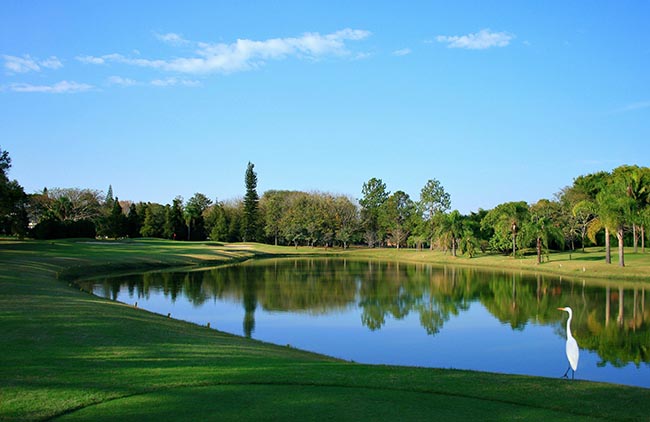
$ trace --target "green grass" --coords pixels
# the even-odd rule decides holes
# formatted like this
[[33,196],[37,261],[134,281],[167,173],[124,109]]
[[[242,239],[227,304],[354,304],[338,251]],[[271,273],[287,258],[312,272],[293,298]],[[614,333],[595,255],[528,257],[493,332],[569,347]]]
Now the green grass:
[[[71,283],[72,278],[116,271],[134,271],[154,268],[227,263],[250,258],[294,254],[334,254],[342,251],[286,248],[257,245],[229,245],[172,242],[147,239],[121,242],[67,241],[41,242],[0,242],[0,419],[5,420],[283,420],[429,420],[433,419],[530,420],[607,419],[645,420],[650,413],[650,392],[646,389],[597,383],[465,371],[354,364],[319,355],[250,340],[151,313],[84,293]],[[489,257],[468,260],[427,252],[383,250],[353,250],[344,253],[354,256],[424,262],[473,263],[500,265],[509,258]],[[648,258],[631,259],[624,278],[635,279],[635,268],[641,277],[648,269]],[[584,261],[590,271],[596,271],[597,261]],[[514,268],[527,260],[512,260]],[[537,268],[527,264],[526,270]]]

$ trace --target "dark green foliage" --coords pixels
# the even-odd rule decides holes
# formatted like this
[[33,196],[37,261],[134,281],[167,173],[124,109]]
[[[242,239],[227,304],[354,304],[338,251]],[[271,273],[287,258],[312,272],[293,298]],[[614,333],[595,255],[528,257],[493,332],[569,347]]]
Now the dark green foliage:
[[228,241],[228,222],[226,217],[226,213],[222,204],[217,202],[207,210],[206,223],[206,230],[209,231],[209,236],[212,241]]
[[3,151],[0,147],[0,234],[15,235],[22,237],[26,235],[28,222],[27,209],[27,196],[22,187],[17,181],[10,181],[8,177],[8,172],[11,166],[11,160],[7,151]]
[[247,168],[245,175],[245,184],[246,192],[244,198],[244,211],[242,221],[242,231],[243,241],[248,242],[253,242],[258,240],[261,228],[259,220],[259,212],[258,207],[259,197],[256,190],[257,184],[257,176],[254,170],[254,164],[249,162]]
[[156,237],[160,238],[164,237],[165,229],[166,216],[168,212],[169,206],[165,207],[159,204],[153,203],[149,203],[142,207],[145,209],[145,216],[143,224],[140,230],[141,235],[145,237]]
[[125,227],[125,235],[132,238],[140,237],[140,230],[142,225],[140,217],[138,214],[136,204],[132,203],[129,207],[128,215],[126,216]]
[[106,235],[112,238],[118,238],[122,237],[126,235],[126,217],[124,214],[118,198],[115,198],[112,204],[110,216],[109,214],[108,219],[108,229]]
[[528,204],[522,200],[518,202],[509,202],[501,204],[488,212],[481,223],[481,227],[485,229],[493,229],[494,233],[490,240],[490,247],[495,251],[506,253],[511,252],[516,245],[513,245],[513,235],[518,245],[522,226],[529,219],[529,213]]
[[116,201],[113,196],[113,192],[112,185],[109,185],[105,200],[105,204],[109,207],[112,207],[114,201]]
[[378,217],[379,226],[384,232],[388,234],[390,243],[394,246],[398,248],[404,244],[413,227],[412,217],[415,212],[415,204],[405,192],[398,191],[388,197],[386,201],[382,203]]
[[182,197],[176,197],[173,201],[171,206],[167,206],[166,210],[164,228],[164,237],[174,240],[187,240],[187,228],[183,212]]
[[226,220],[228,225],[228,229],[227,242],[241,242],[243,239],[243,229],[242,225],[243,217],[243,211],[240,207],[228,209],[226,213]]
[[363,184],[362,191],[363,197],[358,201],[361,206],[361,224],[364,231],[364,237],[368,246],[373,247],[378,244],[382,244],[385,237],[385,233],[381,228],[379,220],[381,212],[381,208],[388,198],[390,193],[386,188],[386,184],[380,179],[372,178],[367,182]]
[[204,195],[200,193],[196,193],[187,203],[185,209],[185,220],[187,225],[188,235],[188,240],[205,240],[208,236],[204,218],[204,214],[212,203],[213,202]]
[[70,220],[62,221],[55,219],[45,219],[36,225],[31,231],[31,236],[36,239],[44,240],[49,239],[76,238],[96,238],[96,232],[95,223],[90,220],[78,220],[74,221]]

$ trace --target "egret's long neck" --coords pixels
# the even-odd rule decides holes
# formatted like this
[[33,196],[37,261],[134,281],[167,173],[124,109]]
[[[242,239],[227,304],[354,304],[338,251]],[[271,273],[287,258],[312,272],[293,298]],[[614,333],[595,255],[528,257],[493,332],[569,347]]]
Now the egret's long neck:
[[569,312],[569,316],[567,322],[566,330],[567,332],[567,337],[572,337],[571,329],[570,326],[572,319],[572,312]]

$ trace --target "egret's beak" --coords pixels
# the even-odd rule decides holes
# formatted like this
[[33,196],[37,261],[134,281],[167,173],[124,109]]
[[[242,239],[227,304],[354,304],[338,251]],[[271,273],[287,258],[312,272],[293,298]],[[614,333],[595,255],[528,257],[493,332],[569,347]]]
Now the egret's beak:
[[559,308],[556,309],[564,311],[566,309],[564,308],[557,307]]

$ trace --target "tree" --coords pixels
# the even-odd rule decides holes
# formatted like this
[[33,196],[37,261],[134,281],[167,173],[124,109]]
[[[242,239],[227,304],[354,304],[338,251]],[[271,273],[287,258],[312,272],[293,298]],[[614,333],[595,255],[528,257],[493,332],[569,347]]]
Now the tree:
[[342,245],[344,249],[347,249],[348,245],[352,240],[358,230],[359,224],[359,212],[357,207],[350,198],[343,196],[338,196],[334,198],[334,218],[335,222],[336,238]]
[[228,229],[227,242],[241,242],[243,238],[242,225],[244,209],[243,200],[230,200],[232,201],[227,201],[222,204],[224,211]]
[[123,213],[123,211],[118,198],[115,198],[112,205],[111,212],[108,218],[108,222],[107,229],[105,234],[110,237],[115,238],[123,237],[126,233],[126,217]]
[[579,232],[581,237],[582,251],[585,252],[585,236],[587,235],[589,226],[591,225],[596,217],[596,204],[589,200],[582,200],[575,205],[572,210],[572,213],[579,228]]
[[223,205],[219,201],[215,201],[215,204],[210,207],[207,211],[206,222],[206,229],[210,234],[210,239],[214,241],[228,241],[228,223]]
[[481,223],[481,228],[494,230],[494,234],[490,240],[490,246],[497,251],[504,252],[508,250],[509,245],[511,245],[513,257],[516,255],[517,235],[524,222],[528,220],[528,207],[527,203],[523,201],[517,202],[508,202],[499,205],[487,213]]
[[125,234],[130,238],[140,237],[140,231],[141,227],[140,216],[138,215],[137,208],[136,204],[132,203],[131,202],[128,213],[126,217],[125,226]]
[[436,231],[435,226],[435,216],[440,213],[443,213],[451,207],[450,195],[444,191],[444,188],[437,179],[429,179],[420,192],[420,200],[418,204],[423,217],[423,220],[428,223],[430,242],[430,249],[433,250],[434,239]]
[[[441,217],[435,219],[439,220],[437,229],[441,238],[446,239],[447,243],[451,245],[452,255],[457,256],[457,250],[460,240],[464,234],[463,217],[457,209],[448,214],[436,214]],[[466,245],[470,248],[472,246]]]
[[389,197],[382,206],[380,217],[380,226],[384,228],[389,235],[393,244],[399,249],[401,245],[405,242],[412,228],[411,224],[411,218],[415,210],[415,203],[410,199],[409,195],[402,191],[397,191]]
[[643,216],[644,208],[646,208],[650,199],[650,169],[644,167],[623,165],[613,170],[612,175],[615,179],[620,179],[619,182],[625,185],[626,194],[630,200],[629,221],[632,227],[633,233],[633,245],[635,254],[638,251],[639,227],[643,227]]
[[382,243],[384,237],[380,230],[379,217],[381,208],[388,198],[390,192],[386,190],[386,184],[380,179],[372,178],[367,182],[363,184],[362,191],[363,197],[358,201],[362,208],[361,213],[361,223],[365,233],[366,240],[369,247],[374,247],[377,242]]
[[522,229],[522,237],[524,243],[535,242],[538,264],[542,264],[542,250],[548,251],[550,242],[554,241],[562,245],[564,238],[562,232],[555,220],[559,213],[559,204],[550,201],[546,199],[542,199],[535,204],[531,205],[529,215],[529,220],[524,222]]
[[280,191],[272,190],[264,193],[260,201],[260,206],[262,218],[261,219],[264,223],[264,231],[265,235],[273,239],[273,242],[277,247],[279,238],[281,234],[281,220],[286,210],[288,202],[288,198],[291,192],[287,191]]
[[166,208],[164,228],[164,237],[175,240],[187,239],[187,231],[184,216],[183,205],[183,197],[177,196],[173,201],[171,206]]
[[257,176],[254,170],[254,164],[249,162],[247,168],[245,175],[245,184],[246,192],[244,198],[244,210],[242,222],[242,226],[243,242],[253,242],[258,240],[259,222],[258,214],[259,215],[258,207],[259,197],[256,190],[257,184]]
[[624,267],[624,230],[626,222],[630,220],[634,206],[634,200],[627,193],[627,187],[624,178],[611,175],[607,184],[598,194],[596,198],[600,220],[606,231],[606,258],[609,258],[607,263],[611,263],[609,251],[609,230],[614,231],[617,237],[618,245],[619,266]]
[[143,207],[145,216],[143,224],[140,230],[140,234],[145,237],[158,237],[160,238],[165,237],[166,218],[169,206],[165,207],[156,203],[148,203]]
[[110,184],[105,198],[105,203],[109,208],[112,207],[113,203],[115,200],[113,194],[112,184],[111,186]]
[[8,172],[11,166],[11,159],[8,152],[4,151],[0,148],[0,233],[9,234],[15,234],[22,237],[26,234],[28,225],[27,202],[28,198],[23,189],[16,180],[10,181],[8,177]]
[[70,221],[89,220],[96,221],[103,216],[101,202],[103,196],[100,191],[88,189],[70,188],[54,188],[47,191],[48,202],[45,204],[50,207],[45,214],[49,217],[53,216],[63,221],[70,220]]
[[205,240],[207,236],[203,214],[213,202],[203,194],[199,193],[196,193],[187,203],[185,207],[185,219],[187,226],[187,240]]

